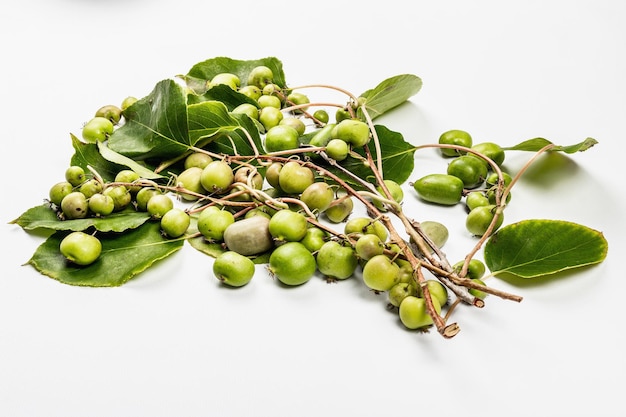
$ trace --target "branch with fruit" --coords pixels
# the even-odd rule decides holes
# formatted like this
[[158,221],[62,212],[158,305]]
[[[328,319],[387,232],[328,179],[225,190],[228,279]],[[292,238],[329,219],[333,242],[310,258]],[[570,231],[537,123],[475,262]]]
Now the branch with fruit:
[[[519,302],[523,298],[486,285],[485,280],[503,273],[536,279],[564,270],[602,263],[609,247],[601,232],[568,221],[531,219],[508,225],[503,221],[512,188],[529,165],[546,152],[574,153],[587,150],[598,142],[590,138],[571,146],[558,146],[540,137],[507,147],[490,142],[474,143],[470,133],[455,129],[443,132],[436,143],[410,144],[401,134],[373,121],[414,96],[421,89],[421,78],[407,73],[392,77],[359,95],[326,84],[288,87],[280,60],[272,57],[247,62],[219,56],[194,65],[187,74],[158,82],[151,93],[141,99],[129,96],[118,106],[105,104],[83,127],[81,138],[71,135],[74,152],[63,179],[52,185],[44,204],[30,208],[12,222],[27,230],[47,230],[49,235],[28,262],[41,273],[66,284],[97,287],[120,286],[189,243],[193,248],[214,258],[212,272],[225,286],[247,286],[255,274],[255,264],[266,264],[270,275],[287,286],[303,285],[317,274],[332,282],[358,278],[375,294],[385,294],[387,307],[396,310],[405,328],[424,331],[434,326],[443,337],[454,337],[461,327],[448,319],[459,302],[483,308],[487,294]],[[466,229],[477,240],[462,261],[450,262],[441,248],[450,239],[448,228],[439,222],[409,217],[403,209],[404,186],[413,174],[415,151],[437,147],[438,157],[448,161],[446,172],[432,173],[409,183],[419,201],[432,206],[464,205],[467,210]],[[526,166],[513,175],[504,169],[505,153],[524,150],[533,154]],[[345,93],[345,103],[311,102],[305,91],[314,89]],[[476,255],[484,248],[483,261]],[[357,207],[365,214],[354,214]]]

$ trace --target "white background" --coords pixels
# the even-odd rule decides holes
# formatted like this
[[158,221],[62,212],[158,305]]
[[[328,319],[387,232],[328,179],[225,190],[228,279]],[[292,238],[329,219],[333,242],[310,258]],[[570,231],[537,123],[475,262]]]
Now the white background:
[[[262,2],[24,0],[0,5],[3,195],[1,211],[0,336],[0,416],[295,416],[346,415],[617,416],[622,412],[626,347],[623,324],[624,267],[624,226],[623,151],[626,110],[626,3],[619,1],[502,1]],[[159,80],[186,72],[195,63],[218,55],[249,60],[273,55],[282,60],[289,85],[321,83],[337,85],[358,94],[393,74],[414,73],[424,80],[423,90],[392,115],[378,120],[414,144],[433,143],[445,129],[467,129],[476,140],[510,145],[538,136],[566,146],[594,136],[600,144],[585,153],[544,158],[516,188],[504,219],[508,223],[528,218],[552,218],[578,222],[603,232],[609,241],[609,255],[603,264],[536,282],[490,280],[489,284],[525,297],[521,304],[489,297],[485,309],[459,308],[452,317],[462,328],[454,339],[406,331],[385,307],[384,297],[372,295],[356,278],[329,286],[319,276],[297,289],[282,289],[261,269],[249,285],[236,291],[223,288],[211,274],[211,259],[187,247],[122,287],[107,290],[65,286],[24,265],[43,239],[8,223],[45,198],[51,185],[61,179],[73,152],[70,139],[102,104],[118,104],[126,95],[144,96]],[[463,207],[440,210],[420,204],[407,185],[405,206],[415,218],[445,221],[452,235],[445,249],[451,260],[461,259],[473,243],[464,230]],[[419,151],[413,178],[446,168],[435,152]],[[508,153],[505,167],[514,173],[531,155]]]

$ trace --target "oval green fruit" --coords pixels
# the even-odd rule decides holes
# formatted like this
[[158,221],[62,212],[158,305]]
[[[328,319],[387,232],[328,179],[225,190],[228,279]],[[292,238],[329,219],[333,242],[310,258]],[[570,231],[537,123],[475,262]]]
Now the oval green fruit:
[[434,173],[436,174],[429,174],[417,180],[413,186],[419,197],[428,202],[443,205],[454,205],[461,201],[464,186],[463,181],[455,176],[444,174]]

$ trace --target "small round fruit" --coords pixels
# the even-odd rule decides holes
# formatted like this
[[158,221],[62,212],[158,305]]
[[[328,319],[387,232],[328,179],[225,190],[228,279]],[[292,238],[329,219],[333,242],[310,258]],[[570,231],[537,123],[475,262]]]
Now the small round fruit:
[[339,162],[345,160],[349,153],[349,145],[344,140],[338,139],[331,139],[326,146],[326,153],[330,158],[335,160]]
[[258,98],[257,102],[259,106],[261,109],[270,107],[273,108],[280,110],[282,106],[282,103],[279,97],[274,95],[267,95],[263,94],[262,96]]
[[319,121],[320,122],[324,124],[328,123],[329,119],[329,115],[327,111],[323,109],[318,109],[313,113],[313,117]]
[[82,136],[85,141],[89,143],[93,143],[105,141],[109,135],[113,133],[114,127],[113,123],[108,119],[104,117],[94,117],[85,124],[82,129]]
[[88,203],[87,199],[84,194],[78,191],[73,191],[64,197],[61,202],[60,206],[63,213],[66,219],[70,220],[75,219],[82,219],[87,217],[88,213]]
[[355,119],[346,119],[338,122],[333,131],[333,138],[335,138],[343,140],[356,148],[361,147],[368,143],[370,139],[370,130],[368,125],[363,121]]
[[226,251],[216,257],[214,261],[212,270],[216,278],[222,282],[222,283],[232,287],[240,287],[249,283],[253,277],[255,272],[255,266],[253,261],[249,258],[233,251]]
[[335,119],[336,123],[338,123],[344,120],[347,120],[352,118],[352,116],[348,109],[344,108],[338,108],[335,113]]
[[79,191],[85,195],[88,198],[92,197],[95,194],[103,192],[103,187],[102,183],[94,178],[91,179],[87,180],[80,185]]
[[265,139],[265,149],[268,153],[294,149],[299,148],[299,141],[298,139],[299,135],[297,130],[291,126],[282,124],[279,124],[271,128],[266,132]]
[[376,255],[367,261],[364,266],[362,272],[362,276],[365,284],[372,290],[382,292],[387,291],[395,285],[398,281],[400,269],[398,265],[392,261],[387,255]]
[[124,111],[138,101],[137,97],[129,96],[125,98],[124,98],[120,106],[121,110]]
[[64,197],[73,191],[73,187],[72,184],[66,181],[63,181],[56,183],[50,188],[49,193],[49,201],[58,206],[59,206]]
[[247,84],[255,86],[262,89],[268,84],[273,82],[274,75],[272,70],[268,66],[260,65],[255,67],[249,72],[247,80]]
[[185,192],[179,192],[182,198],[187,201],[195,201],[199,199],[198,194],[203,194],[207,191],[203,185],[201,179],[205,168],[201,168],[197,166],[191,166],[180,173],[176,178],[177,186],[181,187],[185,190],[194,194],[192,194]]
[[[414,296],[408,296],[403,299],[399,307],[399,316],[402,323],[405,327],[412,330],[422,328],[433,324],[433,321],[427,310],[425,299]],[[432,302],[436,312],[440,315],[441,307],[437,299],[433,297]]]
[[[483,299],[487,297],[488,293],[485,292],[475,288],[469,288],[468,292],[475,297],[479,299]],[[485,286],[487,285],[480,279],[472,279],[473,282],[480,285]]]
[[331,204],[324,212],[325,217],[332,223],[340,223],[346,220],[352,212],[354,207],[354,203],[351,196],[346,197],[341,197],[333,201]]
[[245,114],[252,119],[257,120],[258,120],[259,116],[259,108],[253,104],[249,103],[243,103],[235,107],[232,111],[232,113],[237,114]]
[[132,193],[137,193],[142,186],[136,185],[130,185],[134,182],[140,179],[140,175],[134,171],[130,169],[123,169],[116,174],[114,181],[116,182],[128,184],[129,185],[125,185],[128,190]]
[[232,89],[237,90],[241,83],[239,78],[237,75],[230,73],[218,73],[212,77],[209,83],[209,88],[218,85],[226,85]]
[[473,156],[467,155],[462,155],[452,160],[448,165],[447,170],[447,174],[452,175],[462,180],[465,187],[468,188],[474,188],[483,183],[488,173],[487,165],[481,160]]
[[110,196],[99,193],[94,193],[88,200],[88,206],[90,211],[98,216],[106,216],[110,214],[114,211],[115,205],[112,197]]
[[108,195],[113,199],[115,207],[114,211],[120,211],[127,207],[132,202],[132,196],[129,190],[124,186],[120,185],[118,186],[111,186],[107,187],[103,190],[103,194]]
[[167,195],[159,193],[152,196],[148,201],[146,205],[146,209],[153,219],[160,219],[169,211],[174,208],[174,204],[172,199]]
[[355,244],[355,249],[356,253],[359,258],[367,261],[373,257],[384,253],[385,246],[382,240],[375,234],[364,234],[358,238]]
[[271,106],[267,106],[269,107],[264,107],[260,110],[259,115],[259,120],[267,132],[271,127],[277,126],[284,117],[284,115],[281,110]]
[[257,215],[239,220],[227,227],[223,235],[223,241],[227,248],[240,254],[246,256],[255,255],[269,251],[274,245],[273,239],[269,231],[269,218]]
[[[495,172],[491,172],[487,177],[485,181],[486,185],[490,187],[492,187],[498,185],[499,179],[499,175]],[[504,186],[508,186],[512,181],[512,177],[508,173],[504,172],[502,172],[502,177],[504,185]]]
[[231,186],[234,180],[234,173],[230,165],[226,162],[222,160],[214,160],[207,165],[201,172],[200,181],[203,188],[210,193],[222,194]]
[[307,95],[299,92],[293,92],[287,95],[287,100],[295,105],[305,105],[294,111],[294,113],[300,113],[304,112],[308,110],[310,101]]
[[[466,277],[472,279],[479,279],[483,277],[486,271],[486,267],[484,263],[480,260],[475,258],[472,258],[469,263],[468,266]],[[458,273],[461,271],[464,263],[464,261],[459,261],[453,265],[453,270]]]
[[358,235],[365,234],[376,234],[382,242],[386,242],[388,237],[389,232],[380,220],[375,220],[368,217],[356,217],[349,220],[344,227],[344,234],[349,235],[354,234]]
[[114,125],[118,124],[121,118],[122,113],[122,109],[117,106],[113,105],[104,105],[96,111],[94,116],[99,117],[103,117],[111,121]]
[[448,301],[448,292],[445,286],[440,282],[436,280],[431,279],[426,281],[427,288],[432,298],[437,300],[440,306],[444,306]]
[[155,195],[160,194],[160,191],[154,188],[150,187],[142,187],[137,193],[135,197],[136,209],[141,212],[147,212],[147,207],[148,201]]
[[261,97],[262,93],[261,89],[259,87],[252,85],[246,85],[248,86],[244,86],[239,89],[239,93],[240,93],[255,101],[259,99]]
[[416,288],[414,284],[407,282],[398,282],[389,290],[387,295],[389,303],[395,307],[399,307],[402,301],[405,298],[409,296],[416,296],[417,294]]
[[275,188],[279,188],[279,174],[282,169],[283,165],[281,162],[274,162],[268,166],[265,173],[265,179],[271,186]]
[[[401,203],[404,197],[404,193],[400,185],[396,182],[392,180],[384,180],[383,182],[390,193],[393,201],[397,203]],[[378,200],[374,200],[373,203],[375,206],[381,210],[384,210],[384,205]],[[382,187],[377,186],[377,191],[385,198],[387,198],[386,194],[383,191]]]
[[177,238],[183,236],[190,226],[190,216],[184,210],[175,207],[164,214],[160,223],[162,231],[170,238]]
[[86,266],[91,264],[97,260],[101,254],[102,250],[102,245],[99,239],[92,235],[90,235],[80,231],[74,231],[63,238],[60,244],[60,252],[67,260],[77,265]]
[[270,255],[268,269],[271,274],[284,284],[290,286],[295,286],[304,284],[314,275],[317,268],[315,258],[304,245],[299,242],[288,242],[277,247]]
[[320,228],[315,226],[308,227],[305,236],[299,241],[312,253],[317,252],[324,244],[327,240],[328,235],[327,232]]
[[467,207],[470,211],[475,208],[481,206],[485,206],[490,204],[489,200],[485,193],[481,191],[473,191],[466,195],[465,202]]
[[81,166],[74,165],[67,168],[65,172],[65,180],[74,186],[78,186],[82,184],[86,179],[85,171]]
[[184,163],[184,170],[193,167],[198,167],[203,169],[208,164],[213,161],[213,158],[209,155],[203,152],[193,152],[186,157]]
[[306,130],[306,126],[304,122],[300,118],[296,117],[284,117],[279,123],[279,125],[286,125],[294,128],[298,133],[298,135],[302,135],[304,134]]
[[312,169],[301,165],[297,162],[293,161],[289,161],[284,164],[279,173],[279,185],[280,189],[289,194],[300,194],[309,186],[315,182],[315,175]]
[[486,156],[495,162],[499,167],[503,164],[505,157],[505,152],[498,144],[491,142],[483,142],[472,146],[471,149],[477,152]]
[[[489,205],[487,206],[479,206],[470,211],[466,218],[466,228],[472,235],[479,236],[483,236],[486,232],[489,226],[493,220],[496,212],[496,205]],[[500,213],[492,231],[496,230],[503,224],[503,213]]]
[[269,232],[276,241],[300,241],[306,234],[308,227],[308,223],[305,216],[301,213],[293,211],[289,209],[278,210],[270,219],[269,224]]
[[[449,145],[460,146],[467,148],[471,148],[473,141],[471,135],[467,132],[462,130],[455,129],[444,132],[440,135],[439,140],[439,144]],[[445,157],[453,157],[465,154],[466,151],[454,149],[455,148],[440,148],[441,154]]]
[[427,202],[442,205],[454,205],[461,201],[464,186],[463,181],[452,175],[435,173],[424,176],[416,181],[413,186],[420,198]]
[[336,241],[332,240],[324,243],[317,253],[316,257],[317,267],[322,274],[328,278],[342,280],[351,277],[354,273],[358,265],[358,259],[354,250],[351,246],[343,245]]
[[310,210],[320,213],[326,210],[332,202],[334,198],[334,192],[330,185],[324,182],[318,181],[310,185],[301,193],[300,200],[308,206]]
[[221,209],[215,206],[210,206],[201,211],[197,220],[197,229],[207,240],[214,241],[222,241],[225,230],[232,224],[235,222],[234,215],[229,211]]

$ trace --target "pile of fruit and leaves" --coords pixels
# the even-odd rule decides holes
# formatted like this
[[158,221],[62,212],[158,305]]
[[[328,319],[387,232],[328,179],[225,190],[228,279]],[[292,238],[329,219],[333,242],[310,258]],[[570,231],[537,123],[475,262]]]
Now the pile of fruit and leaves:
[[[248,284],[256,272],[255,264],[265,264],[270,275],[286,286],[303,285],[316,275],[331,282],[357,278],[372,291],[384,297],[387,307],[397,310],[400,321],[409,329],[426,330],[434,326],[445,338],[456,335],[460,326],[448,321],[459,302],[483,308],[487,294],[518,301],[522,298],[486,284],[487,279],[506,272],[529,279],[604,261],[608,245],[601,232],[564,220],[530,219],[507,225],[504,214],[518,179],[542,152],[580,152],[597,143],[592,137],[571,146],[558,146],[540,137],[507,147],[491,142],[474,143],[470,133],[460,130],[443,131],[437,143],[414,144],[374,120],[408,100],[421,89],[421,78],[410,74],[395,75],[357,96],[339,87],[317,84],[288,87],[281,60],[271,57],[255,60],[237,60],[219,56],[194,65],[186,74],[159,81],[145,98],[126,97],[119,105],[103,105],[84,126],[80,135],[71,135],[74,152],[62,178],[55,182],[43,204],[29,209],[12,222],[27,230],[46,230],[46,239],[27,262],[41,273],[65,284],[98,287],[120,286],[189,243],[192,248],[214,258],[212,274],[225,285],[239,287]],[[476,239],[463,261],[450,262],[441,248],[451,236],[444,224],[403,212],[404,184],[409,180],[414,197],[430,205],[465,205],[467,233]],[[438,147],[437,157],[447,159],[447,170],[412,179],[415,151]],[[502,170],[506,152],[523,150],[532,154],[527,164],[514,175]],[[344,94],[342,103],[311,102],[311,89]]]

